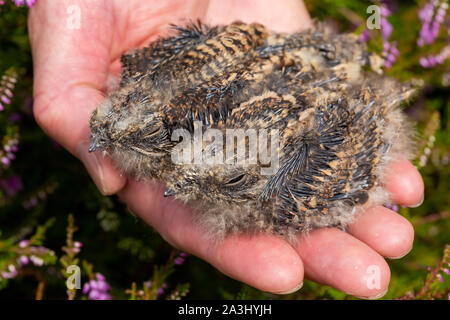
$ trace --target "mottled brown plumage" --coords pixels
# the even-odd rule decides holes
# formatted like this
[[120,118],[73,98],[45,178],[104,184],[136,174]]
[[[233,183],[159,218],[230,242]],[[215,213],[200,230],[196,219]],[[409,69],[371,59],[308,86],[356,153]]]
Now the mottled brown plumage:
[[[408,156],[411,152],[411,130],[399,108],[400,104],[411,96],[413,89],[379,74],[380,58],[367,52],[365,46],[352,34],[327,34],[317,29],[289,35],[272,33],[259,24],[248,25],[238,22],[228,26],[209,28],[200,24],[183,28],[177,27],[178,35],[157,41],[146,48],[137,50],[122,57],[122,78],[120,86],[93,114],[90,122],[92,143],[91,150],[102,149],[109,153],[122,170],[140,179],[160,179],[168,185],[167,195],[183,200],[195,209],[195,221],[216,238],[232,232],[273,232],[289,236],[299,231],[307,231],[314,228],[332,226],[344,228],[361,208],[387,201],[389,196],[381,184],[387,161],[399,154]],[[213,129],[225,136],[228,129],[242,129],[241,136],[249,129],[266,130],[272,139],[276,129],[279,136],[277,148],[269,151],[278,154],[279,165],[272,174],[262,174],[261,169],[269,165],[257,157],[251,164],[223,163],[174,163],[172,154],[180,141],[170,139],[178,128],[191,134]],[[214,157],[211,140],[197,143],[206,161]],[[243,139],[248,154],[255,141]],[[234,150],[236,146],[227,144],[224,137],[223,151]],[[363,71],[367,67],[376,71]]]

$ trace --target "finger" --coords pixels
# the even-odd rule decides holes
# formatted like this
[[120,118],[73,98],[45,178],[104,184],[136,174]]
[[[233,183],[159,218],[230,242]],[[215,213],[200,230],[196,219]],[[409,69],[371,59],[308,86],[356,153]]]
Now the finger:
[[82,160],[101,192],[105,194],[112,194],[124,186],[126,180],[117,172],[109,160],[99,154],[88,154],[89,131],[88,124],[90,113],[104,98],[103,94],[109,63],[109,45],[111,34],[111,21],[105,18],[109,9],[107,4],[91,3],[84,1],[78,3],[83,9],[83,19],[78,26],[68,23],[67,8],[71,5],[68,1],[49,1],[43,0],[36,4],[30,12],[28,26],[33,54],[34,74],[35,78],[34,87],[34,114],[36,120],[43,130],[76,156]]
[[361,241],[365,243],[380,254],[386,257],[393,258],[400,258],[406,255],[412,248],[414,236],[414,229],[410,222],[406,219],[393,211],[381,206],[377,206],[363,212],[354,223],[348,226],[348,232]]
[[286,242],[278,237],[269,235],[241,236],[231,236],[221,241],[215,241],[211,239],[199,228],[192,224],[192,213],[178,202],[163,197],[164,187],[130,181],[125,189],[119,192],[119,197],[128,204],[131,210],[149,224],[156,228],[163,238],[174,246],[178,248],[191,253],[207,261],[223,273],[235,279],[246,283],[260,290],[276,293],[287,293],[297,290],[303,282],[303,265],[301,259],[292,247]]
[[341,291],[358,297],[371,298],[380,298],[387,290],[390,278],[390,271],[388,265],[382,257],[369,247],[349,234],[334,228],[325,228],[312,231],[310,234],[300,237],[299,243],[295,246],[303,261],[305,270],[305,276],[313,281],[329,285]]
[[421,176],[416,167],[409,161],[403,159],[392,162],[388,165],[384,182],[385,188],[390,192],[393,202],[412,207],[416,207],[422,204],[424,197],[424,184]]
[[258,22],[269,27],[274,31],[281,32],[289,32],[303,30],[311,27],[311,20],[305,7],[303,1],[293,0],[289,0],[277,1],[275,6],[273,1],[269,0],[231,0],[227,1],[217,0],[211,0],[206,13],[206,22],[210,24],[227,24],[239,20],[248,23]]

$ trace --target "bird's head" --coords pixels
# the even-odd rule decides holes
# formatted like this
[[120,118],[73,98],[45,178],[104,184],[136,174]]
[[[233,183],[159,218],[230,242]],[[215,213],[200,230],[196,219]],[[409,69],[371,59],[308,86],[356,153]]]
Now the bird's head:
[[121,90],[111,95],[93,112],[90,119],[91,139],[90,152],[97,150],[103,150],[107,151],[115,148],[132,151],[148,156],[161,154],[171,140],[164,125],[160,111],[160,103],[154,98],[138,90],[131,91]]

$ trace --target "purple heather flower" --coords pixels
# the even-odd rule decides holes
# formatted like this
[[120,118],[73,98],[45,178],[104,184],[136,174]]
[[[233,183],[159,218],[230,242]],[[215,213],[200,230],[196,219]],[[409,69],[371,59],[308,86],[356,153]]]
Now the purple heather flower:
[[400,53],[396,46],[394,46],[391,48],[391,52],[394,56],[398,56]]
[[443,269],[443,270],[445,274],[450,275],[450,270],[446,268]]
[[24,248],[28,246],[29,244],[29,240],[21,240],[19,243],[19,247],[22,248]]
[[97,288],[99,291],[103,291],[105,292],[109,290],[110,288],[110,286],[104,281],[98,281],[97,284]]
[[111,300],[111,296],[107,293],[100,293],[100,294],[97,299],[98,300]]
[[98,286],[97,283],[97,281],[95,280],[90,280],[89,284],[92,290],[96,290]]
[[100,273],[96,273],[96,278],[101,281],[105,281],[105,277]]
[[428,57],[424,57],[420,58],[419,62],[422,67],[427,68],[431,68],[437,65],[438,64],[443,64],[446,58],[449,56],[450,52],[450,46],[446,46],[440,53],[436,55],[429,55]]
[[27,265],[29,262],[29,260],[27,256],[21,256],[19,259],[20,264],[23,266]]
[[8,267],[9,272],[3,271],[1,274],[2,277],[6,279],[10,279],[16,277],[18,274],[16,267],[14,265],[10,264]]
[[387,59],[390,63],[394,63],[396,60],[395,54],[394,56],[392,53],[387,55]]
[[93,300],[111,300],[111,296],[107,293],[110,289],[110,288],[109,284],[105,281],[105,277],[101,274],[100,273],[96,273],[96,279],[93,279],[84,285],[83,290],[83,294],[88,294],[88,299]]
[[381,32],[383,39],[389,39],[390,36],[393,30],[392,26],[388,21],[386,18],[381,18]]
[[14,97],[13,96],[13,95],[12,91],[8,88],[6,88],[4,92],[5,92],[6,96],[8,96],[10,98]]
[[160,288],[157,290],[157,298],[158,298],[164,293],[164,289]]
[[366,42],[368,41],[370,37],[370,33],[368,29],[364,29],[360,36],[360,41],[362,42]]
[[147,288],[150,288],[152,284],[152,282],[150,281],[148,281],[144,283]]
[[27,6],[31,8],[34,4],[35,4],[36,0],[14,0],[15,5],[18,6],[22,6],[26,4]]
[[88,298],[91,300],[97,300],[101,295],[102,294],[98,291],[94,289],[92,289],[89,293]]
[[384,16],[388,16],[391,15],[391,11],[385,6],[383,4],[380,8],[380,15]]
[[165,283],[163,283],[159,289],[157,291],[157,298],[161,296],[163,294],[164,294],[166,287],[167,289],[167,284]]
[[438,273],[437,276],[440,282],[443,283],[444,281],[443,276],[442,275]]
[[3,157],[2,156],[1,161],[4,166],[8,166],[10,163],[10,159],[7,158],[7,157]]
[[420,31],[419,36],[417,43],[420,46],[433,43],[439,34],[440,25],[444,21],[447,9],[448,9],[448,3],[445,1],[432,0],[424,6],[418,13],[419,18],[422,23],[422,27]]
[[12,196],[22,189],[22,184],[19,177],[15,175],[12,176],[6,179],[0,179],[0,187],[8,196]]
[[425,68],[428,68],[430,65],[427,58],[423,57],[419,59],[421,60],[419,61],[421,66]]
[[8,97],[4,96],[2,96],[1,98],[1,102],[2,101],[6,104],[10,104],[11,102],[11,101]]
[[[79,253],[82,246],[82,243],[77,241],[74,241],[72,251],[76,253]],[[41,191],[38,195],[40,199],[45,199],[47,195],[43,192]]]
[[174,259],[174,264],[178,265],[182,265],[184,263],[185,259],[181,257],[178,257]]
[[383,46],[383,50],[382,55],[385,59],[385,67],[389,69],[396,60],[397,56],[399,55],[399,51],[397,48],[397,43],[395,42],[389,43],[388,41],[384,41]]
[[390,69],[391,68],[393,63],[391,61],[387,60],[386,60],[384,64],[384,66],[386,69]]
[[44,262],[45,261],[41,258],[37,257],[33,255],[30,258],[30,259],[36,267],[37,266],[42,266]]
[[86,295],[89,291],[90,290],[90,286],[88,282],[84,284],[82,291],[82,293]]
[[443,64],[444,62],[444,58],[440,55],[436,55],[438,56],[435,56],[436,63],[439,64]]
[[392,210],[396,212],[398,212],[399,208],[398,205],[394,204],[388,204],[386,205],[385,206],[385,207]]
[[431,66],[435,66],[436,65],[436,61],[435,57],[431,55],[431,56],[428,57],[428,61]]

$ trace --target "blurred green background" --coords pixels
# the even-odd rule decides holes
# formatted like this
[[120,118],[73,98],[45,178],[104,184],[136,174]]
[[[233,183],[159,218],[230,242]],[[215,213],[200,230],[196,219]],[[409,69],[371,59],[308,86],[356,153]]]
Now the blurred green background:
[[[79,290],[68,294],[64,285],[67,275],[62,271],[67,264],[79,264],[83,271],[82,283],[95,279],[96,272],[104,275],[110,287],[108,294],[115,299],[152,299],[156,298],[211,299],[249,298],[260,299],[356,299],[329,287],[306,281],[302,291],[286,296],[277,296],[261,292],[228,278],[204,262],[194,257],[182,257],[166,243],[149,227],[132,214],[114,197],[103,197],[89,178],[81,163],[43,133],[34,121],[32,114],[32,63],[27,33],[26,19],[28,8],[24,6],[19,7],[7,0],[0,8],[0,74],[17,78],[10,104],[3,102],[4,110],[0,112],[0,133],[4,154],[18,141],[8,165],[0,166],[0,298],[33,299],[37,297],[47,299],[88,298]],[[423,91],[405,110],[417,123],[419,145],[421,152],[415,161],[425,180],[425,201],[422,206],[414,209],[400,207],[398,211],[413,223],[416,234],[413,250],[403,259],[389,261],[392,273],[389,290],[384,299],[448,299],[450,280],[448,274],[449,248],[444,256],[445,246],[449,244],[450,170],[449,94],[450,64],[448,59],[433,67],[424,67],[421,58],[436,55],[449,46],[450,16],[447,12],[436,40],[421,47],[417,43],[422,26],[418,13],[429,1],[390,1],[376,2],[355,0],[337,1],[327,0],[313,1],[305,1],[311,15],[337,30],[364,33],[367,6],[375,3],[387,7],[392,13],[386,17],[393,30],[389,37],[384,39],[380,30],[371,30],[368,42],[370,50],[383,54],[383,42],[394,43],[399,51],[391,68],[386,69],[387,74],[402,80],[411,80],[425,83]],[[78,231],[67,230],[69,213],[73,215]],[[24,266],[19,262],[22,256],[38,258],[36,263],[30,261]],[[5,94],[6,78],[0,95]],[[31,238],[28,244],[19,241]]]

